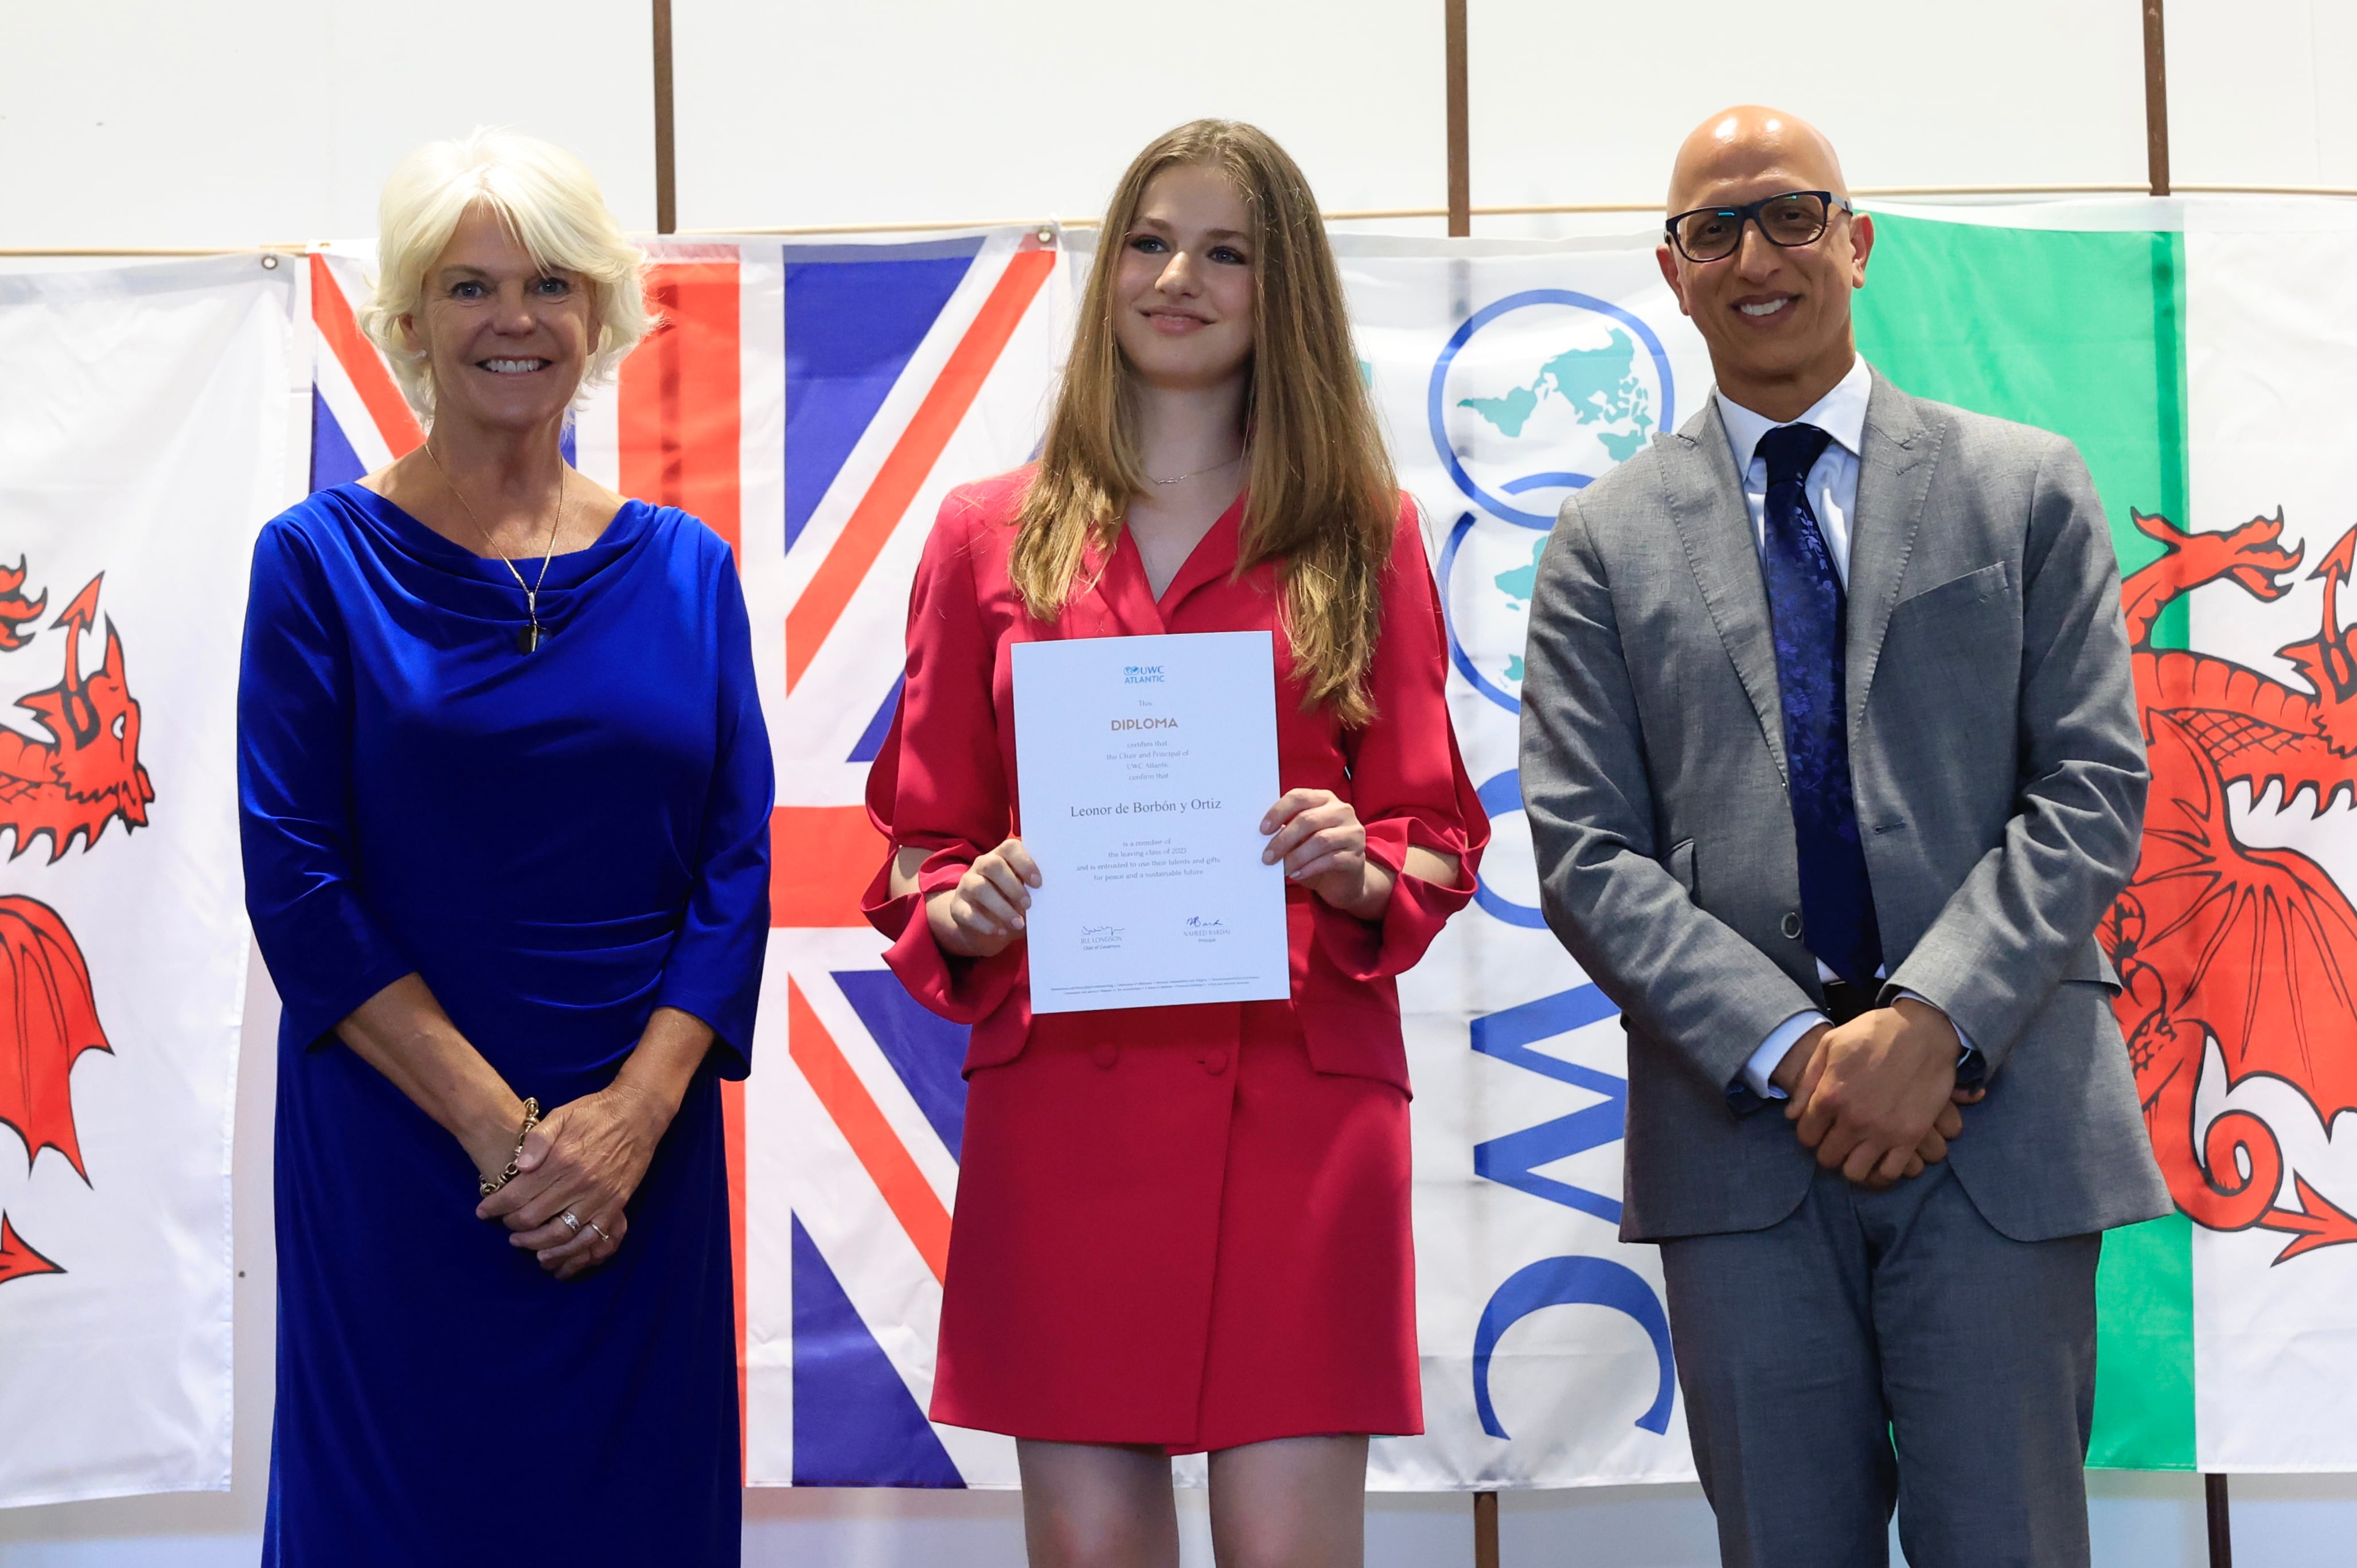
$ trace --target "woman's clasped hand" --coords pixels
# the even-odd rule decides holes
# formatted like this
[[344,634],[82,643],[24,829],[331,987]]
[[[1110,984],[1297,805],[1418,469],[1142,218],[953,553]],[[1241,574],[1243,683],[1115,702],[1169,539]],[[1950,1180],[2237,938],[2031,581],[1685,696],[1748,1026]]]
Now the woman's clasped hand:
[[648,1092],[619,1083],[569,1102],[548,1113],[523,1139],[516,1175],[477,1206],[477,1218],[506,1224],[514,1245],[533,1251],[542,1267],[566,1281],[608,1260],[619,1250],[629,1227],[626,1205],[642,1178],[671,1118]]
[[676,1008],[656,1008],[634,1052],[609,1086],[556,1107],[525,1132],[515,1158],[516,1174],[480,1200],[476,1218],[506,1225],[513,1245],[534,1251],[541,1267],[566,1282],[608,1261],[619,1251],[630,1227],[627,1207],[644,1178],[658,1146],[675,1117],[692,1075],[715,1038],[709,1025]]
[[[1263,865],[1283,864],[1287,880],[1304,886],[1339,910],[1363,919],[1380,918],[1396,879],[1382,865],[1366,858],[1366,832],[1351,804],[1325,789],[1297,789],[1286,792],[1265,813],[1259,829],[1270,838],[1261,855]],[[1011,836],[974,861],[954,886],[935,894],[927,902],[927,918],[935,940],[945,951],[965,958],[988,958],[1005,950],[1023,930],[1033,891],[1043,884],[1040,870],[1019,837]],[[1440,867],[1442,881],[1453,879],[1453,867]]]

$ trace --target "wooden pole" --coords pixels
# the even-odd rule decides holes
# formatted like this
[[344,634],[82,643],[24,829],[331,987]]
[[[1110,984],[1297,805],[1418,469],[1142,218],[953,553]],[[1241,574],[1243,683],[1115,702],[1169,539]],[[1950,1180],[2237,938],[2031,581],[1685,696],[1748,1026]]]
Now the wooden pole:
[[2203,1474],[2207,1521],[2207,1532],[2210,1568],[2232,1568],[2233,1557],[2231,1536],[2228,1477],[2222,1474]]
[[[2156,198],[2171,194],[2166,73],[2163,0],[2140,0],[2143,27],[2147,134],[2149,193]],[[2232,1568],[2231,1520],[2228,1479],[2223,1474],[2203,1474],[2209,1568]]]
[[2140,0],[2143,22],[2147,156],[2150,195],[2158,197],[2170,195],[2171,188],[2164,39],[2163,0]]
[[[1448,233],[1452,237],[1469,237],[1471,212],[1469,177],[1469,70],[1467,34],[1467,0],[1444,0]],[[1497,1496],[1494,1491],[1482,1491],[1473,1494],[1473,1568],[1501,1568]]]
[[652,42],[654,81],[654,149],[657,232],[667,235],[677,231],[673,103],[672,0],[652,0]]
[[1492,1490],[1474,1493],[1474,1568],[1500,1568],[1501,1560],[1499,1541],[1498,1496]]
[[1444,0],[1448,185],[1448,233],[1452,236],[1469,236],[1470,218],[1467,29],[1467,0]]
[[[1473,231],[1473,142],[1465,111],[1470,95],[1466,88],[1466,0],[1440,0],[1440,31],[1443,35],[1443,73],[1448,76],[1448,102],[1449,106],[1449,236],[1467,236]],[[1497,1493],[1473,1493],[1473,1568],[1497,1568]]]

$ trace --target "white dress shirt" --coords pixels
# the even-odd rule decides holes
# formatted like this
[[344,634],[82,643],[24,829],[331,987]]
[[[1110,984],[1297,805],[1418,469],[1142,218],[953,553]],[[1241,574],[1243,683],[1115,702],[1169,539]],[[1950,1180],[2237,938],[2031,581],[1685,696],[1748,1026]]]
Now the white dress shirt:
[[[1860,453],[1873,376],[1866,361],[1858,357],[1840,381],[1796,421],[1824,429],[1832,438],[1803,479],[1804,491],[1838,576],[1847,590]],[[1761,439],[1780,424],[1714,392],[1735,463],[1740,474],[1757,548],[1765,553],[1767,462],[1757,451]],[[1804,1009],[1774,1028],[1741,1069],[1741,1081],[1763,1100],[1786,1098],[1769,1079],[1792,1046],[1812,1027],[1829,1021],[1823,1013]],[[1820,980],[1836,979],[1833,971],[1820,961],[1817,965]],[[1968,1057],[1971,1047],[1959,1027],[1959,1039]],[[1900,993],[1936,1006],[1912,992]]]
[[1846,590],[1860,454],[1872,378],[1867,363],[1860,357],[1838,383],[1794,422],[1778,422],[1742,406],[1721,392],[1714,392],[1743,487],[1758,549],[1765,552],[1767,460],[1756,453],[1760,440],[1781,423],[1805,423],[1826,431],[1832,439],[1804,478],[1804,490],[1838,575]]

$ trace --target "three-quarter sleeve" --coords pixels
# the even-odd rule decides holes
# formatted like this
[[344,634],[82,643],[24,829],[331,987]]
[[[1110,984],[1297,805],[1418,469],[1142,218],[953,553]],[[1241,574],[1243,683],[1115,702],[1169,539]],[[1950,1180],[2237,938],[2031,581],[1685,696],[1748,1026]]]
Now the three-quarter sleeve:
[[387,933],[355,882],[351,817],[352,680],[350,652],[327,575],[309,541],[283,519],[266,526],[255,546],[242,653],[238,698],[238,770],[242,848],[248,913],[265,962],[282,1000],[285,1037],[315,1044],[368,999],[416,967]]
[[[927,540],[910,595],[904,685],[893,723],[869,772],[866,799],[871,818],[887,843],[887,859],[863,897],[863,914],[891,943],[886,961],[914,998],[952,1022],[975,1024],[997,1010],[1022,975],[1025,947],[1019,940],[987,960],[956,959],[941,951],[922,911],[925,898],[956,884],[976,858],[1003,841],[1011,828],[1010,792],[1000,749],[993,696],[996,646],[984,621],[974,575],[972,527],[979,510],[963,491],[951,492]],[[902,846],[926,850],[917,891],[894,897],[889,887],[893,857]]]
[[774,764],[752,663],[749,620],[738,577],[727,552],[716,541],[707,573],[717,639],[716,754],[698,842],[698,864],[682,923],[669,951],[655,1004],[683,1010],[704,1021],[728,1049],[718,1067],[725,1079],[747,1076],[770,926],[770,818],[774,802]]
[[[1471,898],[1480,856],[1489,839],[1489,822],[1459,754],[1446,703],[1448,652],[1440,606],[1412,506],[1405,504],[1383,585],[1383,618],[1368,685],[1377,713],[1371,725],[1345,733],[1355,809],[1366,830],[1366,855],[1395,875],[1394,893],[1380,921],[1363,921],[1313,899],[1318,944],[1347,978],[1364,982],[1400,974],[1416,963],[1447,920]],[[1405,873],[1405,854],[1411,845],[1458,860],[1456,882],[1444,886]]]

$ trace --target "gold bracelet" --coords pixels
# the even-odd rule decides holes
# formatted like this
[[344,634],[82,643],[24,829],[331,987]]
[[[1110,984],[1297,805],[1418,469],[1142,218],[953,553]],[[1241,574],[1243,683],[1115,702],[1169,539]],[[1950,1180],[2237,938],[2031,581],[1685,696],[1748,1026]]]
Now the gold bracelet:
[[479,1185],[481,1195],[487,1197],[494,1194],[518,1175],[520,1160],[526,1140],[542,1117],[536,1098],[528,1098],[523,1101],[524,1113],[513,1153],[505,1166],[496,1176],[479,1178]]

